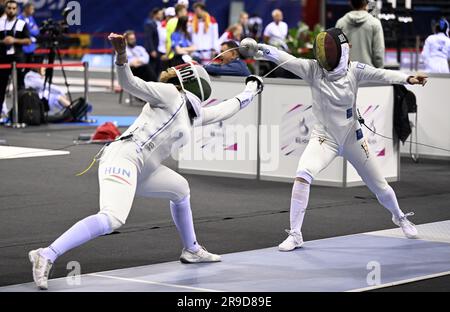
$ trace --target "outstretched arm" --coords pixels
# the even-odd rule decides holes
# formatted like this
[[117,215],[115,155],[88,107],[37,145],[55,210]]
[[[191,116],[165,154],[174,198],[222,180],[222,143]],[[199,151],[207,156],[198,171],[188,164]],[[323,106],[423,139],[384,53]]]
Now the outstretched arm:
[[316,66],[316,61],[307,59],[297,58],[291,55],[272,46],[264,44],[258,44],[258,52],[256,55],[264,58],[269,61],[271,61],[278,65],[282,64],[281,67],[291,72],[307,81],[312,81],[314,78],[314,73]]
[[116,52],[116,67],[118,75],[118,81],[123,89],[133,95],[143,100],[150,102],[160,102],[166,98],[170,98],[173,94],[175,89],[173,85],[163,83],[151,82],[147,82],[133,75],[133,74],[128,64],[126,52],[126,45],[124,36],[112,33],[108,37],[112,44]]
[[248,76],[246,82],[246,87],[243,92],[230,99],[220,103],[214,106],[202,108],[202,125],[210,124],[222,121],[230,118],[240,111],[242,109],[249,105],[258,94],[262,92],[263,87],[263,83],[261,78],[254,76]]
[[427,82],[427,76],[423,74],[418,73],[415,75],[408,75],[404,73],[399,71],[380,69],[361,63],[357,63],[356,65],[356,77],[359,83],[364,82],[379,82],[391,84],[409,84],[414,85],[419,84],[424,86]]

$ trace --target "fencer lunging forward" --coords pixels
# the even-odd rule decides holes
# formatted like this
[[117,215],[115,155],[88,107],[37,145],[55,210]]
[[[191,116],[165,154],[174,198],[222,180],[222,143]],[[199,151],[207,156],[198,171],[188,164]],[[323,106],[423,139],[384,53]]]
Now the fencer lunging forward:
[[288,238],[278,246],[280,251],[289,251],[302,246],[303,240],[301,229],[309,199],[310,185],[316,175],[330,164],[335,157],[343,156],[354,166],[365,183],[376,196],[380,204],[392,213],[394,223],[401,227],[406,237],[413,238],[417,236],[417,231],[413,224],[407,220],[407,216],[400,210],[394,190],[389,186],[377,167],[374,155],[370,152],[367,142],[363,137],[361,126],[358,121],[356,109],[356,98],[359,84],[365,82],[382,82],[394,84],[425,84],[427,77],[420,74],[409,76],[401,72],[379,69],[356,62],[349,62],[349,56],[350,46],[347,38],[341,30],[334,28],[321,33],[315,39],[314,49],[316,60],[308,60],[294,57],[271,46],[262,44],[258,45],[258,55],[278,64],[286,62],[282,67],[301,77],[311,86],[313,99],[313,113],[318,121],[312,133],[309,143],[300,159],[292,192],[290,212],[290,228]]
[[261,78],[254,76],[247,77],[245,91],[215,106],[203,108],[201,102],[207,100],[211,93],[210,78],[202,66],[192,63],[184,64],[161,73],[160,82],[145,82],[133,75],[127,62],[125,41],[122,35],[112,34],[109,37],[116,51],[117,57],[116,63],[119,81],[124,90],[148,102],[137,119],[120,138],[105,148],[101,156],[98,174],[100,187],[100,212],[81,220],[64,233],[48,247],[31,251],[28,256],[33,265],[33,278],[39,288],[47,289],[49,271],[56,258],[69,250],[97,237],[110,233],[124,224],[130,211],[135,194],[146,197],[156,197],[170,200],[170,210],[184,247],[179,260],[184,263],[215,262],[222,260],[220,256],[208,252],[197,243],[190,204],[190,191],[188,183],[181,175],[161,164],[162,160],[168,157],[174,149],[182,146],[189,142],[191,126],[218,122],[229,118],[248,105],[258,93],[262,92],[263,84]]

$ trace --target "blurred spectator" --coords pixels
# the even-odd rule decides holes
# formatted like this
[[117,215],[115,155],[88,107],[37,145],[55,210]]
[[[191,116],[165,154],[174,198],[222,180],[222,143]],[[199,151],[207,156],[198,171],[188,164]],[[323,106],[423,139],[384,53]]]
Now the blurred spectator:
[[239,24],[241,25],[242,29],[242,34],[241,39],[248,38],[246,37],[251,37],[251,35],[249,27],[249,18],[248,13],[244,12],[241,12],[239,16]]
[[288,33],[288,26],[283,20],[283,14],[281,10],[275,9],[272,13],[273,22],[267,25],[264,31],[264,41],[269,44],[276,47],[280,48],[286,51],[289,49],[286,44],[286,40]]
[[185,6],[185,7],[187,11],[187,15],[189,19],[188,21],[188,25],[190,24],[193,18],[194,14],[193,12],[189,11],[189,0],[178,0],[177,3],[177,4]]
[[34,63],[34,53],[37,47],[37,38],[40,33],[39,27],[34,18],[35,8],[34,4],[32,2],[28,2],[24,5],[22,14],[20,14],[18,18],[26,22],[30,34],[30,38],[32,42],[30,45],[23,46],[23,50],[25,55],[25,61],[28,63]]
[[49,108],[49,115],[55,114],[65,108],[69,107],[71,103],[62,88],[52,84],[49,92],[48,84],[44,91],[45,73],[45,68],[39,69],[32,69],[26,74],[24,79],[25,87],[33,89],[38,93],[40,98],[45,98],[48,100]]
[[172,19],[175,17],[175,11],[174,7],[169,7],[164,10],[164,14],[165,18],[161,23],[158,28],[159,41],[158,50],[160,52],[161,70],[162,71],[167,69],[169,65],[169,61],[167,55],[167,49],[166,45],[167,39],[167,23]]
[[177,3],[177,5],[183,5],[188,11],[189,5],[189,0],[178,0]]
[[162,54],[166,54],[167,50],[166,51],[167,26],[168,22],[175,17],[175,11],[174,7],[169,7],[164,10],[164,20],[159,24],[158,31],[159,42],[158,47],[158,51],[162,53]]
[[230,49],[234,49],[223,54],[219,56],[220,64],[211,64],[204,67],[208,73],[212,75],[235,76],[248,76],[251,74],[247,67],[246,63],[239,58],[238,45],[235,41],[228,41],[221,44],[221,53],[226,51]]
[[124,36],[127,44],[126,51],[129,65],[134,75],[146,81],[157,81],[157,78],[150,65],[149,64],[150,59],[149,55],[144,47],[137,44],[136,36],[134,31],[130,30],[124,34]]
[[[14,62],[23,62],[24,58],[23,51],[23,46],[31,43],[28,29],[25,22],[17,18],[18,10],[18,2],[11,0],[5,3],[5,15],[0,18],[0,64],[11,64]],[[7,86],[11,72],[11,69],[0,69],[0,103],[1,107],[0,111],[2,111]],[[18,77],[18,87],[22,89],[24,82],[23,84],[24,74],[23,69],[17,69]]]
[[0,17],[2,17],[5,12],[5,4],[6,0],[0,0]]
[[218,31],[218,25],[214,17],[209,14],[206,10],[205,4],[198,2],[194,4],[194,16],[192,20],[192,32],[192,40],[197,49],[195,55],[201,62],[208,61],[216,55],[220,50],[219,38]]
[[178,19],[189,14],[186,6],[183,4],[177,4],[175,7],[175,11],[176,17],[173,18],[168,21],[166,27],[166,48],[167,60],[171,60],[175,55],[174,51],[172,51],[172,46],[171,37],[173,32],[174,32],[177,27]]
[[190,33],[188,31],[188,16],[183,16],[178,19],[177,26],[171,37],[172,46],[172,50],[175,55],[171,61],[171,66],[175,66],[193,60],[190,56],[192,52],[196,49],[192,42]]
[[248,21],[248,25],[250,32],[250,36],[258,42],[260,42],[262,34],[263,25],[263,21],[261,17],[260,18],[257,14],[253,14],[249,19]]
[[436,26],[436,33],[428,37],[425,42],[422,54],[426,68],[425,70],[428,72],[437,73],[449,73],[450,47],[449,28],[449,24],[447,20],[441,19]]
[[158,50],[159,42],[159,36],[158,29],[160,26],[163,19],[163,10],[160,8],[154,8],[151,12],[144,25],[145,47],[150,56],[150,64],[155,75],[158,76],[161,70],[160,53]]
[[239,24],[234,24],[229,27],[219,39],[219,43],[221,44],[227,41],[234,41],[238,43],[241,41],[242,37],[242,33],[243,29],[241,25],[242,24],[237,23]]
[[350,61],[356,61],[380,68],[384,67],[385,47],[383,28],[380,21],[368,13],[368,0],[351,0],[351,3],[353,10],[337,21],[336,27],[341,29],[347,36],[352,46],[350,54]]

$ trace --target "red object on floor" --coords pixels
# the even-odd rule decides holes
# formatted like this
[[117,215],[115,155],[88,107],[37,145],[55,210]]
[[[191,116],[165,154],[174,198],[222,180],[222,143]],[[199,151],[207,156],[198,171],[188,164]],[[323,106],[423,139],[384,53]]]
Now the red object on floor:
[[98,141],[102,140],[106,141],[110,141],[114,140],[121,135],[121,134],[119,130],[115,124],[111,122],[106,122],[98,127],[91,140],[95,140]]

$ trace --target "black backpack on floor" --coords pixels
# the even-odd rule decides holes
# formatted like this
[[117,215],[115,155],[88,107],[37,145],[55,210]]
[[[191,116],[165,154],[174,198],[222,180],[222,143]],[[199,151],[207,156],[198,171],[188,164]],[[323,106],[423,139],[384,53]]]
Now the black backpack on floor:
[[18,123],[24,123],[28,125],[39,125],[46,122],[46,113],[48,112],[48,108],[45,104],[40,98],[38,94],[35,90],[31,89],[25,89],[18,92]]

